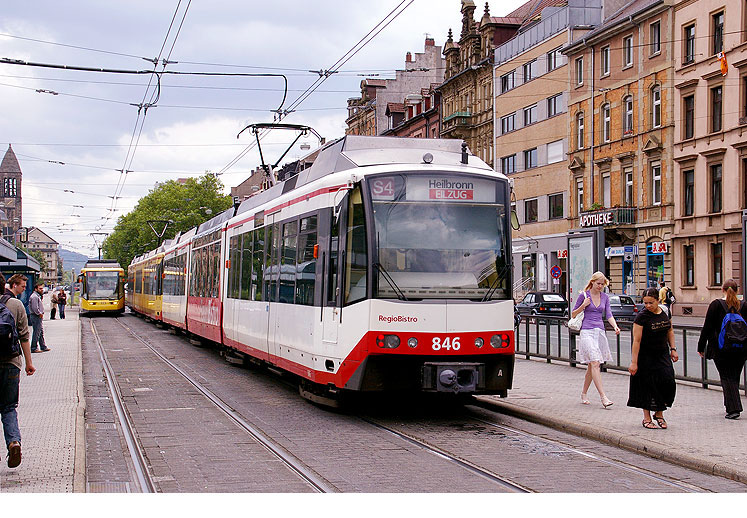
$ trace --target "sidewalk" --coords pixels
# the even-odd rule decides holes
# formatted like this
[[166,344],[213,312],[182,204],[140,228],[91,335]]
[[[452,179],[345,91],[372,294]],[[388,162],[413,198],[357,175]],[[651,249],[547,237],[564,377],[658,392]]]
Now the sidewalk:
[[[678,382],[674,406],[664,413],[669,429],[644,429],[641,423],[643,418],[641,409],[627,407],[629,377],[627,373],[609,372],[601,373],[606,393],[615,404],[604,410],[593,384],[587,393],[592,405],[582,405],[579,399],[586,368],[516,358],[513,387],[506,399],[480,395],[480,399],[500,407],[503,412],[539,423],[672,462],[683,466],[747,483],[747,412],[737,420],[724,419],[723,395],[720,389],[704,389],[698,386]],[[742,391],[743,406],[747,409],[747,402]]]
[[22,464],[17,468],[9,470],[4,450],[0,462],[0,492],[37,493],[53,492],[60,493],[85,492],[85,470],[84,401],[82,395],[82,372],[78,307],[66,307],[66,319],[49,320],[49,297],[45,296],[44,336],[50,352],[33,354],[32,359],[37,372],[32,376],[26,376],[22,370],[18,411],[22,440]]

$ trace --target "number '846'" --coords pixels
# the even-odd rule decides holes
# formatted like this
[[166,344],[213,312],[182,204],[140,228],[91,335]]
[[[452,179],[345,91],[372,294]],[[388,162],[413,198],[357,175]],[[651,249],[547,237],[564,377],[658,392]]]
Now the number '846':
[[432,350],[437,351],[442,349],[449,350],[459,350],[461,345],[460,342],[460,337],[456,337],[452,338],[446,337],[442,339],[439,337],[434,337],[432,343]]

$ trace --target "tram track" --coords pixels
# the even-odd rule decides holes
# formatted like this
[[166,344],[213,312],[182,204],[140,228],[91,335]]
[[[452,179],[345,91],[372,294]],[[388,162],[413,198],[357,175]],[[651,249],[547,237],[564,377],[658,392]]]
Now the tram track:
[[[337,488],[321,477],[286,449],[258,428],[251,424],[202,384],[196,380],[131,329],[118,318],[114,318],[117,324],[139,343],[150,350],[158,359],[177,373],[192,386],[213,405],[294,473],[317,493],[327,493],[338,492]],[[99,348],[113,402],[125,436],[127,446],[137,474],[138,484],[142,492],[155,492],[155,486],[147,468],[147,463],[136,438],[136,434],[124,408],[120,391],[95,326],[95,319],[91,318],[91,327]]]

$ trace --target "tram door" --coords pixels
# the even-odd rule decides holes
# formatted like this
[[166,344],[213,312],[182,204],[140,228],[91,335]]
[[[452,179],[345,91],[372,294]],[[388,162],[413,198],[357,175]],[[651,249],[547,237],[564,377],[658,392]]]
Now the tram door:
[[278,315],[280,308],[278,301],[278,294],[280,275],[280,244],[282,241],[282,235],[280,231],[280,224],[275,222],[275,215],[266,216],[265,239],[266,250],[264,288],[263,299],[267,302],[266,306],[267,310],[267,351],[270,356],[277,356],[276,339],[276,327],[280,324]]
[[323,345],[335,345],[338,340],[338,334],[342,313],[342,263],[341,259],[344,245],[340,230],[344,225],[347,209],[347,195],[344,200],[333,213],[330,227],[328,256],[324,263],[325,287],[322,300],[323,310]]

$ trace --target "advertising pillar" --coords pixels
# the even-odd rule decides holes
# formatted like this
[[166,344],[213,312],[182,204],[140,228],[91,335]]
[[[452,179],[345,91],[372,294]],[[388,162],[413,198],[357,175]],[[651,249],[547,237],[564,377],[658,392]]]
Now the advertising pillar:
[[604,253],[605,241],[603,226],[589,228],[569,230],[567,239],[568,261],[568,297],[570,308],[574,305],[575,299],[584,288],[594,272],[603,270],[604,263]]

